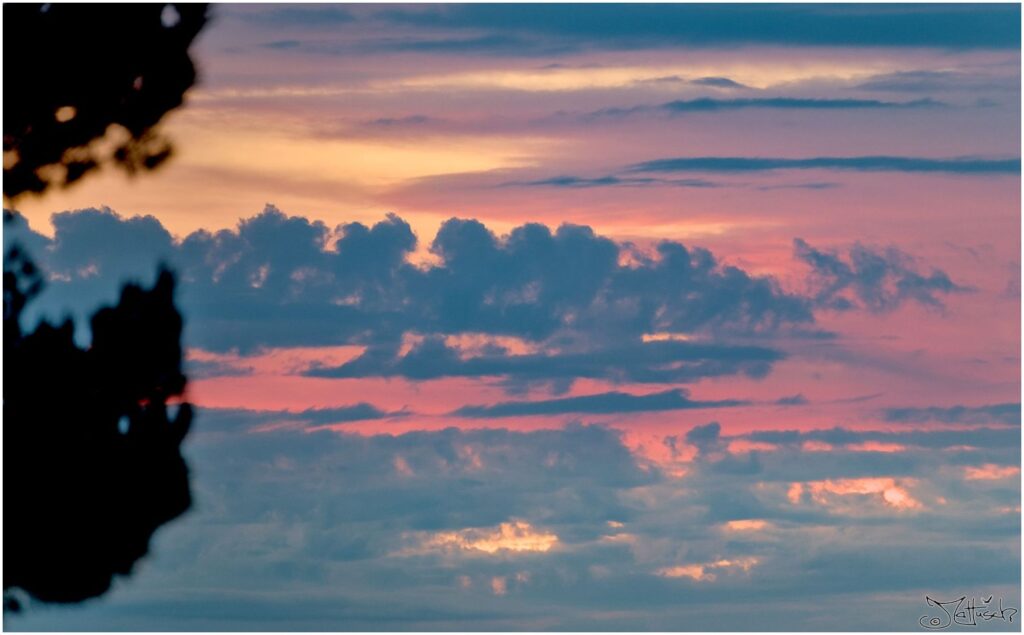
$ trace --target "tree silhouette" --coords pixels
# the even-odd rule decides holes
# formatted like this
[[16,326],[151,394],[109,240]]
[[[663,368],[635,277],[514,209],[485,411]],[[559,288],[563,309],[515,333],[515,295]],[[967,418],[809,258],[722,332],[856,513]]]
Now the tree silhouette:
[[[179,449],[192,421],[192,408],[183,402],[171,417],[168,403],[183,393],[187,381],[181,370],[181,317],[173,303],[174,275],[163,268],[151,290],[125,284],[118,305],[99,309],[91,318],[92,342],[86,350],[75,345],[72,320],[56,326],[44,321],[27,333],[21,323],[26,306],[41,292],[45,278],[21,247],[15,245],[4,255],[4,465],[4,607],[17,610],[20,604],[8,591],[18,587],[42,602],[74,602],[105,593],[116,574],[127,574],[146,551],[155,528],[183,513],[191,504],[187,468]],[[4,5],[4,195],[10,198],[73,182],[106,162],[132,171],[153,169],[169,156],[170,147],[156,128],[163,115],[179,105],[196,76],[187,48],[206,21],[206,5]],[[5,225],[13,215],[4,211]]]
[[50,186],[71,184],[105,163],[117,165],[131,173],[155,168],[170,156],[171,146],[158,130],[158,122],[169,111],[181,105],[185,91],[195,82],[196,73],[188,52],[189,45],[206,22],[206,4],[5,4],[3,33],[5,94],[3,123],[4,163],[3,195],[11,199],[27,192],[41,193]]
[[92,345],[84,351],[73,342],[74,326],[70,318],[58,327],[42,321],[33,332],[24,333],[19,322],[24,308],[41,289],[41,274],[16,246],[8,252],[4,274],[4,366],[7,370],[4,391],[4,507],[7,517],[4,530],[4,589],[17,587],[44,601],[72,603],[107,591],[114,574],[129,574],[135,561],[147,552],[150,537],[157,527],[185,511],[190,504],[187,469],[179,448],[192,420],[191,406],[181,403],[175,418],[168,415],[167,400],[183,392],[186,380],[181,371],[181,318],[173,303],[174,277],[162,270],[152,290],[126,284],[117,305],[100,309],[91,317]]

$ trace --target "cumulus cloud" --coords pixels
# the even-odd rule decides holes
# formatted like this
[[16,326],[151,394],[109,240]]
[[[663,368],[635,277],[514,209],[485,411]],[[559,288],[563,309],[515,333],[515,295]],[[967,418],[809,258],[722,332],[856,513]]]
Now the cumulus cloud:
[[[709,251],[666,240],[649,255],[635,254],[627,265],[619,261],[625,247],[582,226],[563,225],[554,230],[539,224],[522,225],[501,238],[475,220],[449,219],[429,244],[439,263],[423,268],[408,262],[418,240],[407,223],[393,214],[372,226],[352,222],[333,228],[271,208],[241,222],[235,230],[198,231],[176,241],[153,217],[122,218],[110,210],[87,210],[56,215],[56,235],[51,242],[23,227],[20,233],[44,247],[34,255],[51,277],[35,314],[57,316],[65,310],[85,312],[114,295],[125,277],[148,278],[157,260],[165,261],[179,271],[187,344],[212,351],[253,351],[264,347],[352,345],[366,346],[364,355],[341,366],[314,369],[313,375],[341,377],[398,375],[418,379],[447,376],[505,375],[510,389],[541,381],[561,390],[580,377],[646,382],[681,382],[742,372],[755,377],[765,375],[783,354],[770,348],[730,344],[734,338],[812,326],[811,306],[805,298],[783,292],[775,279],[751,275],[737,267],[722,265]],[[468,333],[527,340],[541,352],[519,356],[497,344],[468,359],[446,339]],[[689,342],[644,342],[644,333],[683,332],[695,338]],[[412,350],[403,349],[404,338],[414,333],[424,337]]]

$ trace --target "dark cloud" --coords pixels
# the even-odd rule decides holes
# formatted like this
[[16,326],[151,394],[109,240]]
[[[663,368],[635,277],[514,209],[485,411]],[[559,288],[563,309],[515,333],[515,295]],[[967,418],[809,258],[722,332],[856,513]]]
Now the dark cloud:
[[702,378],[738,374],[758,378],[766,376],[774,363],[785,356],[779,352],[765,347],[694,344],[683,342],[636,342],[626,345],[611,345],[597,349],[589,348],[576,353],[511,355],[497,352],[464,359],[440,338],[432,336],[402,355],[396,345],[389,347],[372,347],[356,359],[334,368],[313,368],[304,374],[314,377],[348,378],[374,376],[389,377],[398,376],[418,380],[446,377],[505,377],[502,383],[510,392],[521,392],[533,386],[548,386],[555,392],[565,392],[576,378],[600,379],[623,383],[688,383]]
[[[270,346],[361,344],[369,347],[362,356],[337,369],[315,369],[316,376],[403,376],[412,378],[506,375],[510,389],[540,381],[562,391],[578,376],[645,382],[686,381],[741,372],[759,378],[783,355],[768,348],[730,345],[731,338],[814,324],[809,304],[802,298],[784,293],[773,279],[753,276],[735,267],[721,265],[709,251],[664,241],[651,255],[635,254],[631,265],[619,264],[622,246],[582,226],[563,225],[554,231],[540,224],[525,224],[501,238],[475,220],[452,219],[444,223],[429,247],[440,263],[423,269],[407,262],[418,241],[407,223],[393,214],[372,227],[357,223],[342,224],[332,232],[325,224],[287,215],[270,206],[263,213],[240,222],[236,230],[197,231],[176,242],[153,217],[122,218],[110,211],[86,210],[55,215],[56,236],[51,242],[23,227],[12,233],[36,244],[37,258],[51,278],[39,302],[39,315],[90,310],[115,295],[122,279],[148,276],[159,259],[177,268],[181,279],[179,297],[186,319],[185,337],[189,345],[217,351],[249,351]],[[534,343],[541,352],[516,356],[496,344],[469,358],[444,342],[445,336],[466,333],[519,338]],[[684,333],[700,341],[642,341],[644,333]],[[423,340],[399,356],[405,335],[422,334]],[[200,365],[199,373],[222,373],[225,369]]]
[[[167,262],[180,273],[179,300],[186,318],[185,338],[189,346],[242,353],[275,346],[365,345],[364,354],[336,368],[311,368],[309,375],[324,377],[398,376],[413,379],[460,376],[497,378],[512,393],[540,385],[561,393],[579,378],[642,383],[683,383],[740,373],[763,378],[784,354],[770,347],[740,344],[780,334],[813,333],[813,307],[841,308],[844,299],[877,311],[910,300],[937,306],[939,295],[960,290],[943,272],[917,275],[905,253],[854,248],[849,262],[806,246],[797,250],[828,285],[810,298],[784,292],[772,277],[754,277],[738,267],[721,265],[711,252],[666,240],[644,254],[631,249],[629,262],[619,260],[628,247],[596,234],[588,227],[566,224],[554,230],[540,224],[525,224],[500,237],[476,220],[450,219],[443,224],[428,248],[438,258],[435,266],[417,267],[407,261],[418,242],[408,223],[393,215],[371,226],[351,222],[330,230],[324,223],[286,215],[271,206],[261,214],[241,221],[235,230],[197,231],[177,241],[152,217],[123,218],[110,211],[86,210],[55,215],[56,236],[51,241],[15,223],[9,233],[35,245],[37,260],[50,277],[35,317],[88,311],[115,298],[121,282],[131,277],[148,284],[158,260]],[[466,334],[486,340],[483,348],[468,353],[446,338]],[[531,351],[514,354],[499,338],[510,337],[528,343]],[[224,374],[225,367],[192,363],[199,374]],[[645,338],[660,333],[669,338]]]
[[1020,88],[1019,79],[1015,82],[1006,79],[958,71],[938,71],[916,70],[914,71],[903,71],[872,76],[855,87],[864,90],[881,92],[930,93],[955,91],[959,92],[966,91],[974,92],[987,91],[1014,91]]
[[719,88],[740,89],[745,89],[749,87],[726,77],[703,77],[697,79],[691,80],[690,83],[695,85]]
[[599,394],[547,400],[504,402],[487,406],[475,405],[462,407],[451,414],[458,416],[474,418],[494,418],[541,415],[553,415],[573,413],[605,414],[729,407],[743,405],[748,402],[732,400],[712,401],[695,401],[688,398],[688,393],[680,389],[675,389],[647,395],[635,395],[619,392],[608,392]]
[[1006,159],[989,159],[974,157],[960,157],[937,159],[918,157],[876,156],[856,156],[852,157],[821,157],[794,159],[790,158],[718,157],[689,157],[658,159],[629,166],[629,172],[709,172],[732,173],[790,170],[824,169],[875,172],[938,173],[967,174],[1020,174],[1020,158]]
[[[564,429],[519,433],[508,430],[443,431],[371,436],[285,430],[240,434],[204,434],[201,412],[196,436],[187,448],[195,473],[196,510],[158,535],[151,555],[130,585],[116,590],[103,603],[5,616],[5,627],[30,630],[195,628],[209,630],[258,629],[269,624],[281,630],[497,630],[530,622],[557,630],[697,628],[806,630],[809,626],[883,630],[928,612],[922,594],[960,593],[954,569],[967,569],[970,585],[1007,598],[1019,597],[1015,552],[1020,530],[1020,515],[1001,511],[1020,503],[1017,484],[962,480],[962,465],[1019,463],[1019,430],[908,431],[904,434],[839,430],[763,432],[727,437],[716,423],[693,428],[685,440],[704,449],[682,479],[668,478],[659,467],[628,451],[617,432],[596,426],[571,425]],[[494,531],[512,518],[558,536],[557,547],[543,553],[416,549],[437,532]],[[785,494],[792,481],[894,477],[924,508],[900,511],[887,508],[880,494],[852,494],[827,507],[807,498],[794,505]],[[908,451],[894,455],[851,451],[803,453],[798,445],[809,438],[853,443],[871,438],[906,443]],[[714,581],[658,576],[665,567],[756,558],[749,571],[714,569]],[[779,450],[726,458],[728,443],[742,437],[781,444]],[[724,531],[723,522],[763,518],[767,526],[752,532]],[[973,463],[950,464],[949,458],[971,455],[948,450],[963,443],[975,445]],[[495,595],[490,584],[495,577],[505,579],[505,595]],[[240,411],[237,428],[251,430]],[[921,606],[907,618],[907,602]],[[737,597],[743,597],[744,611],[734,610]]]
[[973,407],[965,406],[941,407],[918,407],[890,408],[883,411],[883,416],[887,421],[900,422],[932,422],[955,423],[1001,423],[1020,426],[1021,422],[1021,404],[1017,402],[986,405]]
[[568,188],[621,187],[670,186],[696,188],[708,188],[719,187],[725,184],[703,179],[665,179],[659,178],[615,176],[611,175],[590,178],[586,177],[569,175],[560,175],[548,178],[526,181],[513,181],[500,184],[499,187],[545,187]]
[[696,426],[686,433],[685,438],[686,442],[697,447],[702,456],[710,452],[720,450],[725,446],[721,436],[721,425],[717,422],[711,422],[707,424]]
[[791,189],[818,190],[828,190],[841,187],[840,183],[819,181],[817,182],[794,183],[788,184],[766,185],[758,186],[757,189],[761,191],[786,190]]
[[798,405],[807,405],[809,402],[803,394],[797,394],[780,398],[774,402],[778,405],[785,405],[789,406]]
[[451,55],[455,56],[468,54],[485,55],[496,57],[539,57],[556,56],[580,50],[575,43],[554,41],[525,34],[521,35],[496,33],[474,37],[453,37],[444,33],[433,37],[384,37],[368,38],[364,37],[340,39],[334,38],[318,38],[306,40],[281,40],[260,44],[260,48],[303,54],[336,57],[352,57],[362,55],[374,55],[402,53],[411,53],[425,55]]
[[261,45],[264,48],[275,50],[283,50],[296,49],[302,47],[302,42],[298,40],[290,39],[288,40],[278,40],[265,43]]
[[252,410],[235,408],[199,408],[200,428],[203,432],[216,431],[242,431],[246,429],[271,424],[295,424],[299,427],[324,425],[407,416],[407,412],[387,412],[367,403],[360,403],[349,406],[330,408],[311,408],[301,411]]
[[408,116],[393,118],[395,117],[380,118],[367,122],[368,126],[391,127],[396,127],[417,126],[426,124],[439,122],[441,120],[423,115],[410,115]]
[[840,110],[851,109],[909,109],[941,107],[945,104],[929,99],[923,99],[906,102],[894,102],[874,100],[855,99],[803,98],[776,97],[772,98],[726,99],[703,98],[671,101],[656,107],[670,113],[707,112],[744,109]]
[[358,15],[348,7],[337,5],[322,5],[314,7],[310,5],[275,6],[272,10],[245,12],[240,15],[244,18],[251,21],[278,26],[286,25],[293,26],[320,26],[335,27],[357,21]]
[[[822,5],[662,5],[596,6],[584,13],[570,5],[551,4],[534,7],[510,5],[468,5],[431,10],[382,9],[375,17],[420,27],[541,35],[572,43],[581,48],[615,49],[654,48],[669,46],[729,46],[767,44],[822,46],[926,46],[946,48],[1020,48],[1019,7],[996,5],[975,6],[939,5],[851,7]],[[316,11],[310,11],[308,20],[315,21]]]
[[849,249],[848,259],[844,260],[838,253],[817,250],[799,238],[794,240],[795,256],[812,267],[812,281],[816,288],[813,296],[816,305],[835,310],[847,310],[860,307],[876,312],[892,310],[909,301],[936,308],[944,307],[938,295],[963,292],[969,289],[954,283],[944,271],[934,269],[927,276],[919,273],[911,256],[895,248],[873,249],[857,243]]
[[782,97],[735,99],[723,99],[705,97],[687,100],[677,100],[656,105],[642,105],[625,108],[608,108],[588,113],[585,118],[590,119],[612,117],[623,117],[645,114],[661,114],[674,115],[756,109],[804,110],[909,109],[945,107],[943,103],[929,99],[922,99],[905,102],[896,102],[867,99],[800,98]]

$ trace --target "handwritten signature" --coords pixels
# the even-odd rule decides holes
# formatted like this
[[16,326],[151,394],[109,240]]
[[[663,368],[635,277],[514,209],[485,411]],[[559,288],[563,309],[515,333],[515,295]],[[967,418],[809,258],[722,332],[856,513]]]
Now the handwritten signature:
[[995,620],[1000,620],[1012,623],[1014,617],[1019,611],[1015,608],[1004,608],[1002,598],[997,599],[998,610],[993,603],[993,595],[983,599],[962,597],[958,599],[941,602],[926,595],[926,600],[929,606],[933,606],[940,610],[943,614],[936,616],[923,615],[919,621],[921,626],[930,630],[939,630],[948,628],[954,624],[965,626],[977,626],[979,621],[983,623]]

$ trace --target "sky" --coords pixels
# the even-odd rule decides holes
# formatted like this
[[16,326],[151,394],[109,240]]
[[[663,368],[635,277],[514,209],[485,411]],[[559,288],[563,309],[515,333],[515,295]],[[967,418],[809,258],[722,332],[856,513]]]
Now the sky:
[[[130,179],[110,169],[63,190],[16,201],[21,217],[3,235],[29,247],[49,279],[28,320],[75,318],[80,342],[89,343],[87,315],[115,298],[126,279],[152,283],[160,261],[177,270],[190,382],[185,398],[200,408],[184,450],[193,476],[194,508],[157,532],[149,555],[106,596],[71,608],[37,605],[3,619],[9,630],[909,630],[944,612],[926,601],[977,597],[1020,609],[1020,214],[1020,5],[553,5],[218,5],[192,49],[200,81],[162,125],[177,150],[166,168]],[[980,623],[978,630],[1019,630],[1017,619]]]

